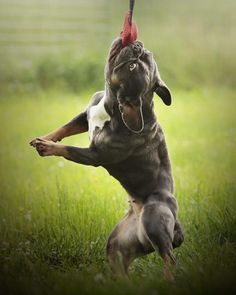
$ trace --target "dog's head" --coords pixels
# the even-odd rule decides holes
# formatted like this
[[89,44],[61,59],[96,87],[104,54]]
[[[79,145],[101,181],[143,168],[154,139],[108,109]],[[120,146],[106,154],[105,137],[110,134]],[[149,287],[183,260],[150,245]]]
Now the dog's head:
[[144,100],[153,96],[153,92],[156,92],[166,105],[171,105],[171,95],[169,89],[161,79],[154,59],[152,53],[145,49],[140,41],[136,41],[123,48],[122,47],[121,39],[117,38],[112,44],[106,67],[106,80],[108,84],[118,101],[121,114],[124,122],[127,127],[134,132],[141,132],[143,128],[143,121],[142,106],[145,102]]

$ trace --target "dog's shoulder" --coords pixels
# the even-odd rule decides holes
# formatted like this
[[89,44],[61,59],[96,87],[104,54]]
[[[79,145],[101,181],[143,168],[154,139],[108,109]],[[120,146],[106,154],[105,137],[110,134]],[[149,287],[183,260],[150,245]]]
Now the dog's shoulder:
[[87,113],[91,107],[97,105],[101,100],[104,96],[105,95],[105,91],[97,91],[99,92],[95,92],[92,97],[86,109]]
[[96,127],[100,129],[102,129],[105,123],[105,122],[110,121],[111,118],[107,111],[105,107],[106,97],[105,91],[99,91],[101,92],[96,92],[93,96],[91,101],[87,109],[87,115],[88,119],[89,131],[90,140],[92,140],[94,134],[93,134]]

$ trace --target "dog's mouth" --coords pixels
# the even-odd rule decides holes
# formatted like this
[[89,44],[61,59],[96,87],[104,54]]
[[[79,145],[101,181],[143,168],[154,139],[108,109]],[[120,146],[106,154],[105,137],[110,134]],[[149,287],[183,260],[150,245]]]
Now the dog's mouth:
[[142,102],[141,97],[139,100],[134,103],[131,103],[126,100],[118,99],[118,105],[122,120],[127,129],[131,131],[133,133],[137,133],[137,134],[142,132],[144,128],[144,122],[142,108]]

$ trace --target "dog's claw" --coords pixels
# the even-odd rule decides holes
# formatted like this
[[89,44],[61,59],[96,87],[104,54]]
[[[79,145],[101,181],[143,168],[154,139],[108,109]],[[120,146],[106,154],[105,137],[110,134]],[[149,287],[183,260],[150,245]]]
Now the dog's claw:
[[29,144],[31,144],[29,145],[35,148],[36,139],[32,140],[31,140]]

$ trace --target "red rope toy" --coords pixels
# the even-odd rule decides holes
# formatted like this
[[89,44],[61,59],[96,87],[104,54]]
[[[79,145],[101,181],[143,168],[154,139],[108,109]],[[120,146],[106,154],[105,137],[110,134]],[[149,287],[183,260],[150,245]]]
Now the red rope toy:
[[136,0],[130,0],[130,10],[126,13],[123,27],[123,31],[121,32],[122,44],[123,47],[127,46],[130,43],[134,42],[137,38],[137,27],[135,23],[133,22],[132,21],[133,12],[135,1]]

